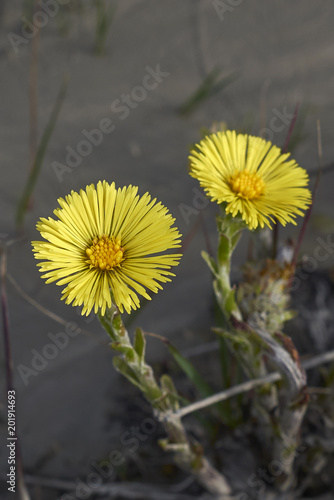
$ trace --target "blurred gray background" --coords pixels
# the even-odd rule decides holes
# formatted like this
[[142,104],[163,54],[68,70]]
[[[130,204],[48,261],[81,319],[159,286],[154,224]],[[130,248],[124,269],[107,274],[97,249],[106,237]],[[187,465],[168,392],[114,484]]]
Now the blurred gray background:
[[[215,244],[214,206],[198,198],[198,183],[187,174],[187,158],[190,145],[199,140],[201,127],[211,127],[213,122],[225,122],[229,128],[246,129],[255,135],[262,133],[280,147],[284,144],[295,108],[299,104],[304,137],[294,152],[295,159],[310,172],[316,171],[318,162],[316,120],[321,122],[324,165],[332,164],[334,156],[333,125],[334,95],[334,5],[331,0],[273,1],[126,0],[106,3],[117,6],[102,56],[93,53],[96,28],[96,8],[94,2],[63,2],[55,13],[46,15],[47,20],[40,29],[38,48],[38,139],[42,136],[64,77],[68,78],[67,93],[48,147],[34,193],[32,206],[25,219],[24,232],[8,250],[8,271],[26,294],[50,311],[88,331],[88,335],[58,336],[69,341],[64,348],[45,348],[64,327],[26,301],[11,284],[7,283],[19,429],[25,467],[42,475],[72,479],[91,471],[91,462],[122,446],[119,438],[125,416],[122,398],[126,384],[114,371],[107,339],[95,318],[82,319],[78,311],[60,301],[60,289],[55,285],[45,285],[40,278],[31,251],[30,240],[40,238],[34,227],[38,218],[52,215],[57,198],[103,179],[120,185],[137,184],[141,195],[148,191],[169,207],[186,242],[185,254],[174,279],[147,305],[134,321],[145,330],[167,336],[180,348],[213,341],[214,337],[210,330],[211,286],[210,275],[199,253],[208,245],[203,223],[213,249]],[[1,1],[0,69],[1,79],[1,165],[0,236],[4,244],[15,237],[15,211],[29,172],[29,86],[34,38],[22,34],[23,1]],[[322,177],[312,219],[303,246],[303,252],[313,255],[321,237],[325,242],[334,233],[333,190],[334,171]],[[235,77],[234,81],[203,101],[188,115],[181,115],[178,111],[216,67],[220,78]],[[88,151],[81,143],[92,130],[108,123],[114,129]],[[149,360],[167,359],[165,347],[152,337],[149,343]],[[65,162],[68,151],[83,151],[75,167]],[[35,366],[33,359],[44,350],[52,358]],[[245,235],[234,264],[235,268],[245,252],[247,239]],[[4,366],[2,358],[2,415],[5,423]],[[328,259],[315,264],[320,267],[333,265],[333,251],[328,250]],[[280,232],[281,238],[298,235],[295,227]],[[6,471],[6,450],[1,446],[1,470]],[[59,163],[71,168],[59,175]],[[1,425],[2,439],[6,438],[6,427]]]

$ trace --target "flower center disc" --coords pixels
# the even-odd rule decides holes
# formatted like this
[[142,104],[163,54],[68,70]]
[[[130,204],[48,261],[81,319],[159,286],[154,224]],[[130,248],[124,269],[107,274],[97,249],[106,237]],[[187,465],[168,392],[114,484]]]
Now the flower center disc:
[[90,268],[99,268],[103,271],[106,270],[108,271],[117,266],[124,260],[123,255],[124,249],[121,245],[121,241],[118,237],[117,239],[113,238],[103,235],[102,237],[96,238],[92,241],[92,245],[86,249],[86,254],[89,258],[86,263],[90,264]]
[[230,185],[233,191],[239,196],[243,198],[250,199],[258,198],[263,192],[265,187],[265,183],[262,178],[255,173],[251,173],[246,170],[238,173],[232,177],[230,181]]

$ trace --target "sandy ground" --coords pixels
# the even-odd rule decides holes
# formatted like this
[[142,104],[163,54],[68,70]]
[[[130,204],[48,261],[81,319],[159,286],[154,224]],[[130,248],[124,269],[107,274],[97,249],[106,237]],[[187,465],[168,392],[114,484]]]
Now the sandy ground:
[[[57,198],[101,179],[121,185],[138,184],[141,193],[148,191],[170,208],[182,233],[187,236],[197,217],[193,214],[185,218],[181,202],[194,209],[194,191],[198,184],[187,175],[187,157],[189,145],[199,139],[199,129],[216,121],[225,121],[231,129],[243,122],[248,115],[254,119],[252,132],[257,135],[263,126],[260,121],[260,100],[265,96],[268,133],[277,145],[283,144],[296,103],[310,104],[312,109],[306,121],[305,139],[295,154],[297,161],[311,172],[317,168],[316,118],[321,120],[324,165],[334,158],[333,123],[334,95],[333,35],[334,5],[332,0],[220,2],[228,6],[225,12],[217,7],[218,2],[186,0],[182,1],[123,0],[118,6],[103,58],[92,54],[94,35],[94,11],[73,17],[69,36],[63,37],[58,33],[55,19],[51,18],[41,30],[38,87],[38,129],[40,138],[65,74],[69,79],[67,95],[47,151],[34,196],[34,204],[26,219],[24,239],[9,248],[8,271],[28,295],[69,322],[75,322],[93,335],[66,336],[67,344],[24,381],[18,370],[19,365],[31,368],[33,359],[64,328],[31,306],[8,284],[10,322],[18,409],[17,414],[25,466],[48,476],[73,478],[91,471],[91,462],[122,446],[119,437],[122,427],[122,409],[117,402],[125,387],[112,367],[112,358],[105,335],[94,318],[82,319],[75,309],[59,301],[59,289],[54,285],[45,286],[39,276],[31,251],[30,241],[39,237],[34,227],[38,218],[51,215]],[[0,117],[1,142],[0,231],[3,240],[8,240],[14,232],[14,211],[27,178],[29,151],[29,106],[28,83],[32,41],[28,39],[14,51],[8,33],[21,34],[21,1],[3,3],[0,44],[0,63],[2,110]],[[213,339],[208,326],[210,302],[210,276],[199,254],[206,242],[200,230],[192,240],[174,279],[138,316],[137,321],[144,329],[166,335],[180,347]],[[222,69],[222,77],[237,70],[239,78],[218,95],[204,102],[188,117],[180,117],[176,110],[196,89],[208,72],[217,66]],[[68,148],[77,149],[84,138],[83,132],[98,128],[106,118],[112,121],[115,130],[104,134],[102,142],[61,178],[55,174],[55,161],[64,165]],[[333,217],[333,172],[323,177],[314,213]],[[333,231],[333,225],[326,225],[327,235],[312,228],[307,233],[304,250],[312,256],[319,237],[326,239]],[[209,204],[201,212],[214,245],[215,229],[212,221],[216,208]],[[149,359],[162,359],[168,355],[160,342],[152,340],[149,350]],[[130,92],[142,99],[121,112],[118,100]],[[155,80],[158,85],[143,92],[137,88]],[[6,449],[1,447],[1,471],[6,467]],[[320,266],[328,265],[334,255],[330,254]],[[297,230],[290,228],[285,233],[295,235]]]

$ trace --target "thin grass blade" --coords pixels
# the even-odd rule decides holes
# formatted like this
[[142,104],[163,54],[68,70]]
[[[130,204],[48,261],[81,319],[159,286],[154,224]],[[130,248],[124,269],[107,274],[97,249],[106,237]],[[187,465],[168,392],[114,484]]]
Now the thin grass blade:
[[40,143],[37,150],[36,157],[31,170],[21,197],[19,201],[16,213],[16,223],[18,227],[22,227],[27,210],[28,205],[40,173],[47,148],[55,126],[66,94],[67,86],[67,77],[63,82],[53,108],[50,118],[42,136]]

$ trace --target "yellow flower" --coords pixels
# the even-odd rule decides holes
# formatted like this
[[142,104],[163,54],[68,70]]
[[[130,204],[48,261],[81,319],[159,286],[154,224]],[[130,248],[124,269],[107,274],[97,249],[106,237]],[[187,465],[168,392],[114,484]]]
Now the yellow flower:
[[266,225],[271,228],[270,221],[275,222],[275,218],[284,225],[288,222],[295,224],[294,218],[298,215],[304,215],[301,210],[305,210],[311,203],[311,192],[304,187],[308,185],[308,176],[306,171],[293,160],[287,160],[290,154],[282,154],[281,150],[262,138],[237,133],[233,131],[226,131],[206,136],[191,152],[190,161],[190,175],[198,179],[201,185],[214,202],[225,203],[226,213],[231,213],[234,218],[239,213],[250,229]]
[[114,182],[110,185],[105,181],[100,181],[95,188],[93,184],[78,193],[73,191],[64,199],[60,198],[58,202],[60,207],[53,212],[59,220],[41,218],[37,225],[38,230],[47,241],[32,241],[35,258],[45,260],[37,265],[46,273],[41,276],[47,279],[46,283],[57,281],[58,286],[68,284],[62,293],[66,303],[75,306],[83,305],[82,314],[89,314],[94,307],[95,314],[101,309],[101,315],[105,314],[106,307],[111,307],[112,298],[121,311],[135,309],[140,306],[138,294],[150,300],[146,289],[156,292],[163,287],[158,283],[170,281],[169,276],[174,276],[168,269],[179,264],[180,254],[161,254],[167,250],[180,247],[180,235],[176,227],[172,227],[174,220],[166,208],[147,193],[141,197],[137,196],[138,187],[130,186],[116,189]]

